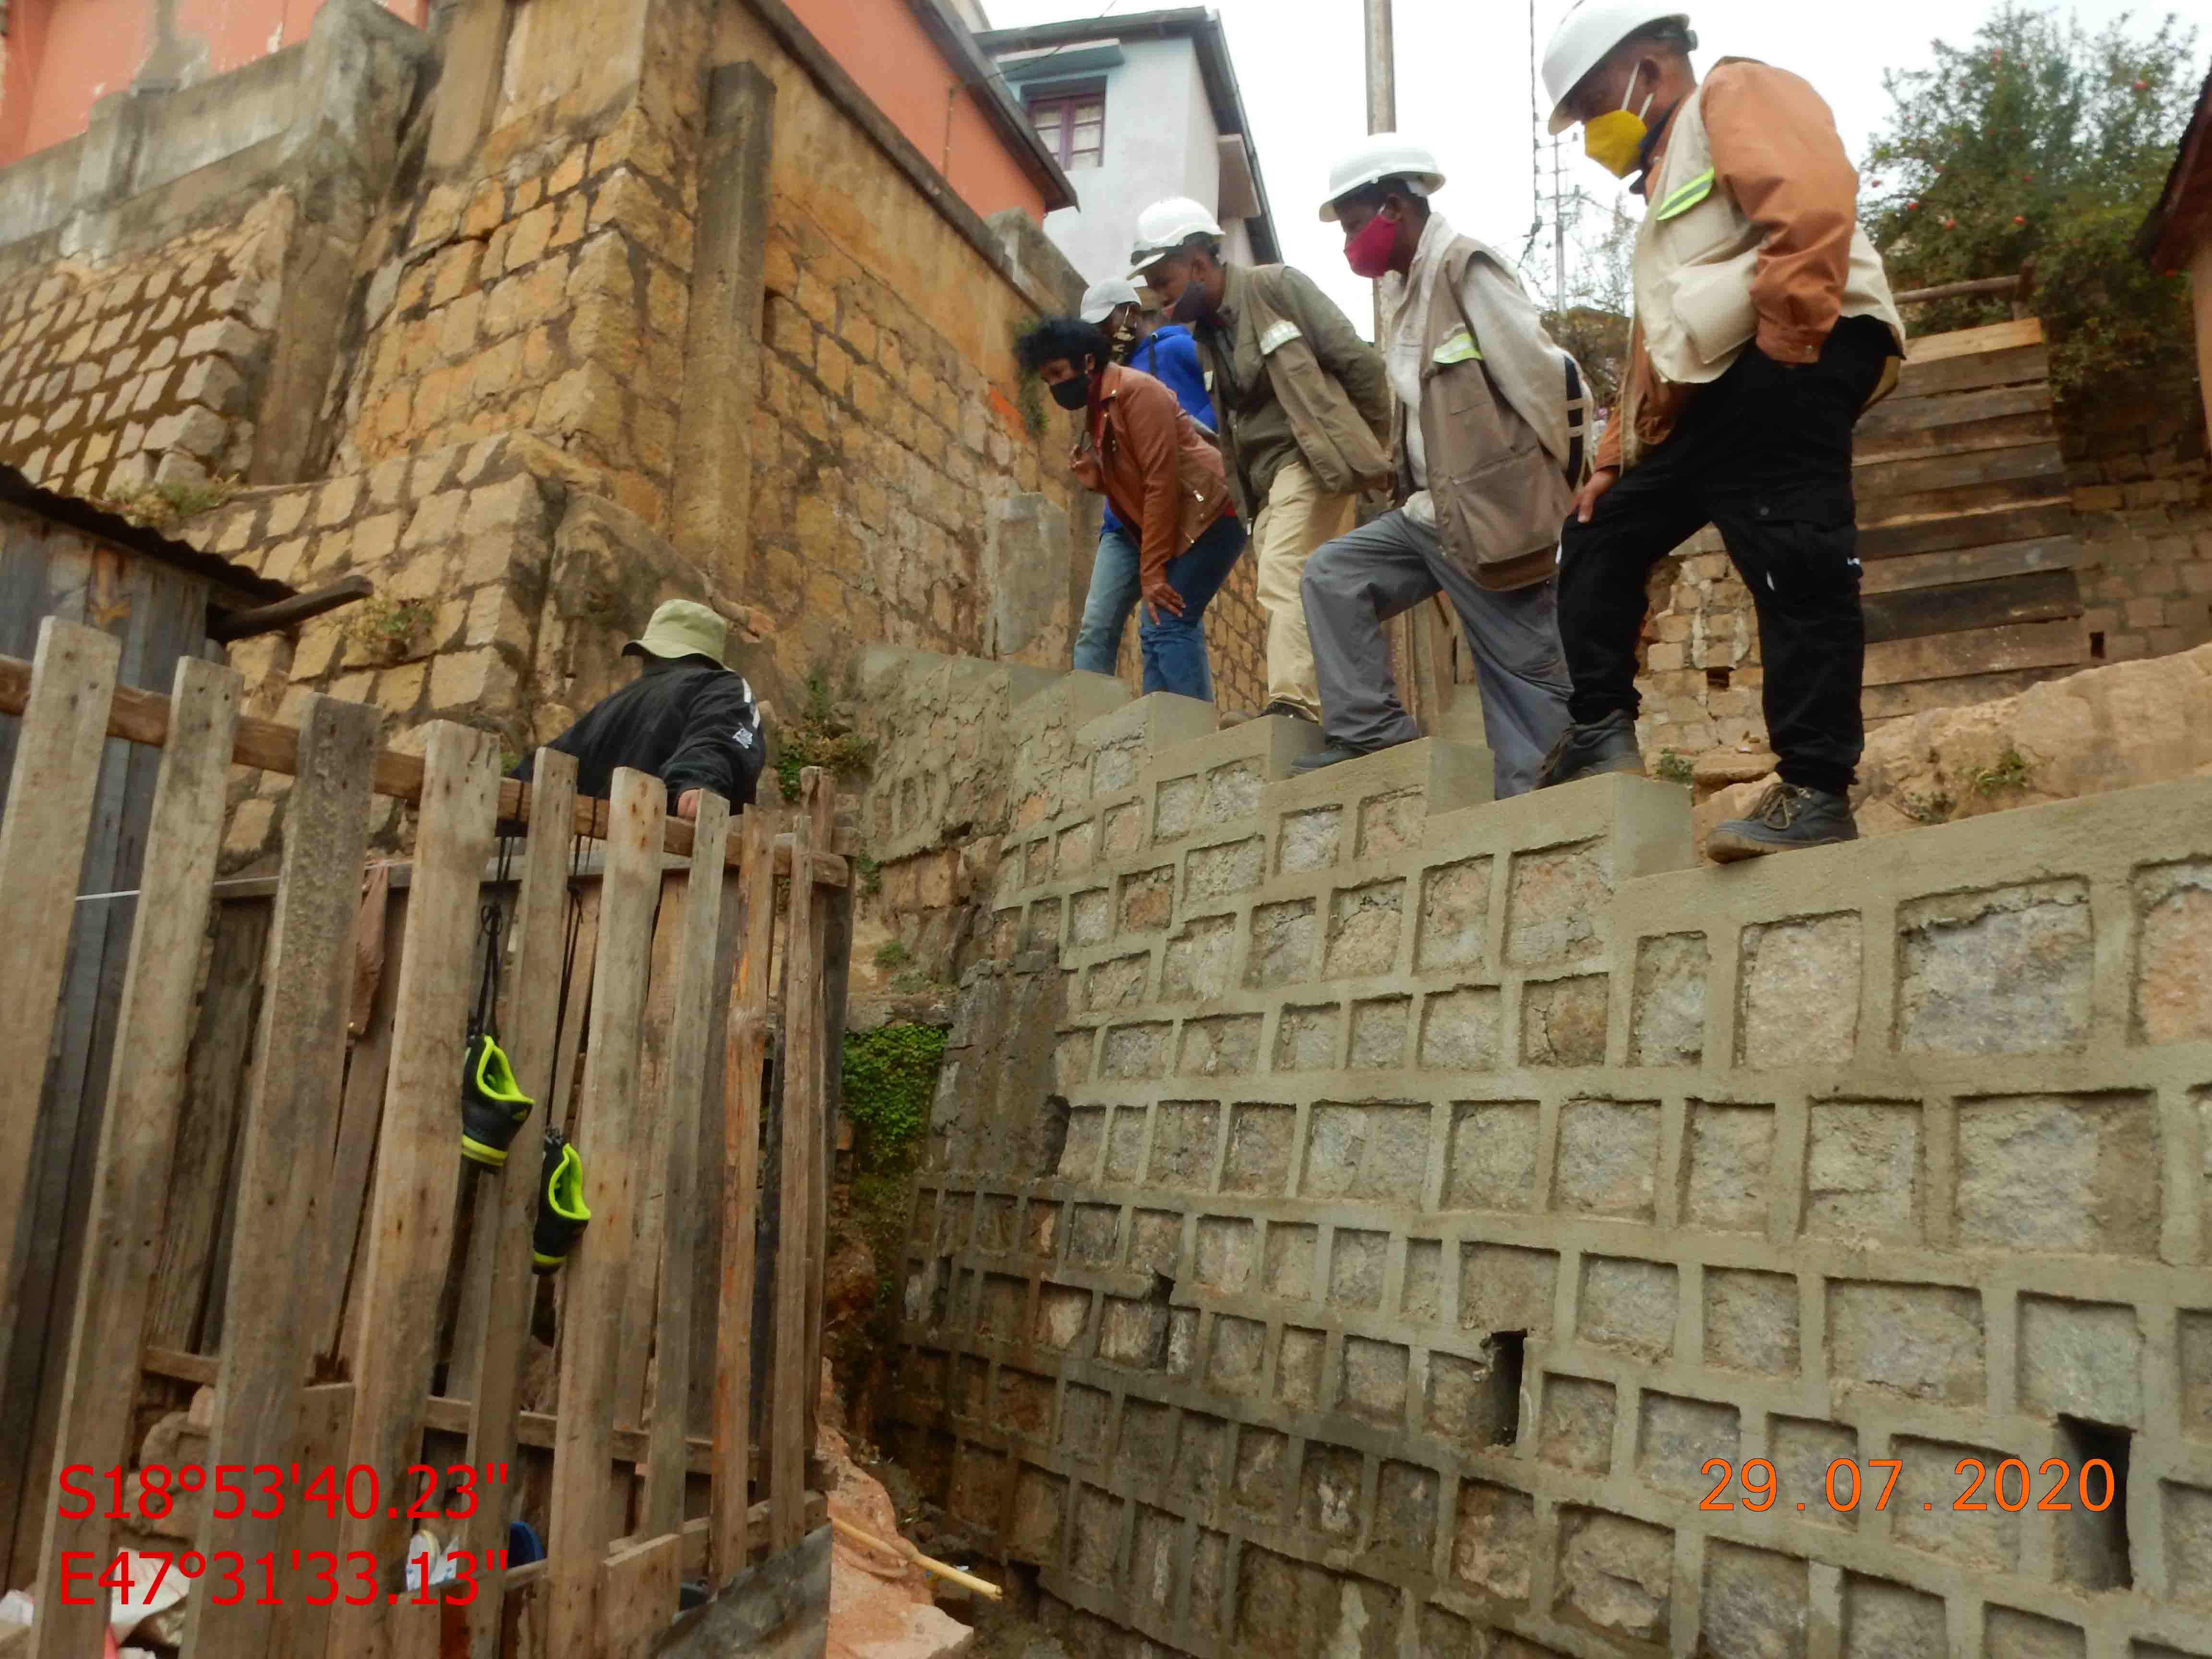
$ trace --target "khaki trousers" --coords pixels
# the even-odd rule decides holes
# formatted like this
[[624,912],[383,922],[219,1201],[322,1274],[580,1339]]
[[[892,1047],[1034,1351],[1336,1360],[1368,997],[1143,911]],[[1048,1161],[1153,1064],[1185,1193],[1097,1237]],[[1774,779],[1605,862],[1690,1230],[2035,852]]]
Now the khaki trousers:
[[1304,614],[1301,585],[1306,562],[1321,545],[1351,530],[1355,503],[1352,495],[1325,494],[1302,460],[1291,460],[1279,469],[1252,529],[1257,601],[1267,616],[1267,665],[1269,702],[1289,705],[1319,720],[1322,712],[1314,658]]

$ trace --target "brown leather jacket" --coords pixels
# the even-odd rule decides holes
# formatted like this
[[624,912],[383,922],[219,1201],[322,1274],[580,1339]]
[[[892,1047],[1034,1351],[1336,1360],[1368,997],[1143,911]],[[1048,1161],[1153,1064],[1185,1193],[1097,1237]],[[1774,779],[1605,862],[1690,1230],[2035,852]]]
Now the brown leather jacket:
[[1098,411],[1071,454],[1071,467],[1085,487],[1106,495],[1122,521],[1139,534],[1141,575],[1147,583],[1231,507],[1220,453],[1182,409],[1174,393],[1158,380],[1131,368],[1109,364],[1102,380]]

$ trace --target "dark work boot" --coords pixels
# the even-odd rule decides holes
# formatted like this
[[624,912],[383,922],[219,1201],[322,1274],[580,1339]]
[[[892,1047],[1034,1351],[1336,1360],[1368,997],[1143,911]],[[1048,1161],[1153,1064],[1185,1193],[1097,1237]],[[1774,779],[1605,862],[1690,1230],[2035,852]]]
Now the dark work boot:
[[1319,750],[1308,753],[1292,763],[1291,769],[1293,775],[1301,775],[1323,768],[1386,750],[1398,744],[1384,744],[1374,748],[1361,748],[1332,738]]
[[1262,710],[1262,717],[1286,716],[1310,725],[1319,724],[1315,717],[1297,706],[1284,701],[1277,700],[1269,702]]
[[1716,862],[1737,861],[1784,850],[1835,844],[1857,839],[1857,830],[1846,795],[1778,781],[1768,788],[1746,818],[1725,822],[1716,827],[1706,842],[1706,855]]
[[1560,735],[1547,756],[1536,787],[1544,788],[1611,773],[1641,775],[1644,769],[1636,735],[1634,718],[1624,711],[1615,711],[1594,722],[1571,724]]

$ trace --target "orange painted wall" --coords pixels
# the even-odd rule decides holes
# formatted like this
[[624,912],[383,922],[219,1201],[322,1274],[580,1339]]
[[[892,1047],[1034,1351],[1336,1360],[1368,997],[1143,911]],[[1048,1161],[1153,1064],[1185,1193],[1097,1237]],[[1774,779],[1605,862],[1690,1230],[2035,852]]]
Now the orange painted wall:
[[[146,0],[12,0],[7,70],[0,85],[0,165],[81,134],[96,99],[127,87],[155,47],[154,7]],[[320,0],[175,0],[175,26],[197,80],[234,69],[305,38]],[[428,0],[383,0],[388,10],[420,27],[427,20]]]
[[1045,211],[1043,194],[1021,167],[983,113],[973,90],[955,91],[961,77],[942,56],[905,0],[788,0],[792,11],[931,165],[943,173],[962,199],[981,216],[1016,207],[1041,222]]

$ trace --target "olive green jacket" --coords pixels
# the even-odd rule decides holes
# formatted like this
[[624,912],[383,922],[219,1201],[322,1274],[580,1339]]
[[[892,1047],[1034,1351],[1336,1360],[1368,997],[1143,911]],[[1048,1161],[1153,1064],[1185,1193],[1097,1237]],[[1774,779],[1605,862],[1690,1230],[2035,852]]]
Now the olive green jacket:
[[1387,484],[1392,471],[1386,441],[1394,403],[1381,354],[1358,336],[1340,310],[1303,273],[1284,265],[1231,266],[1220,311],[1193,330],[1214,406],[1230,483],[1240,515],[1249,524],[1264,505],[1276,474],[1286,461],[1302,459],[1325,490],[1345,495]]

